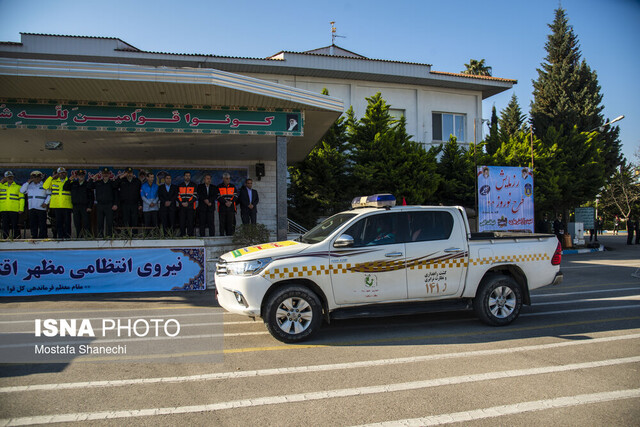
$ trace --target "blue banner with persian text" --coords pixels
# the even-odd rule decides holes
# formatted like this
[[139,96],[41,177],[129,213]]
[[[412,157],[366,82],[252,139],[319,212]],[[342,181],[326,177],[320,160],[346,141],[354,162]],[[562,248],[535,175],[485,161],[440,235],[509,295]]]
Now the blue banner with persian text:
[[531,169],[524,167],[481,166],[477,168],[478,182],[478,201],[479,231],[489,231],[534,232],[533,174]]
[[203,290],[207,287],[204,248],[130,248],[124,249],[16,251],[0,251],[0,296],[22,296],[64,294],[130,292]]

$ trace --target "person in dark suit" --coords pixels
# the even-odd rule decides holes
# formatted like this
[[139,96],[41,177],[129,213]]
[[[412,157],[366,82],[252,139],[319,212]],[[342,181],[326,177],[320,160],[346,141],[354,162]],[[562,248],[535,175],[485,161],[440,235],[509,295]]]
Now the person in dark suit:
[[206,228],[209,228],[209,236],[215,236],[214,217],[215,209],[215,205],[218,195],[217,187],[213,186],[211,183],[211,175],[207,173],[204,177],[204,182],[197,186],[198,202],[198,211],[199,223],[200,237],[205,237]]
[[91,183],[91,187],[95,192],[97,215],[97,233],[98,237],[109,236],[113,235],[114,213],[117,211],[119,202],[118,198],[120,193],[117,190],[115,181],[111,179],[112,173],[108,168],[103,168],[99,177],[96,177],[97,180]]
[[217,186],[218,190],[218,200],[219,224],[220,236],[231,236],[235,233],[236,208],[237,198],[238,200],[237,191],[234,185],[230,183],[230,174],[225,172],[223,175],[223,182]]
[[249,177],[242,188],[241,186],[239,197],[239,202],[241,209],[241,217],[243,224],[256,224],[257,214],[257,205],[259,202],[258,192],[252,188],[253,181]]
[[141,186],[140,181],[133,173],[133,169],[131,167],[127,167],[125,171],[125,176],[118,179],[117,184],[119,191],[120,210],[124,227],[137,227],[138,223],[138,211],[142,211],[142,201],[140,193]]
[[158,196],[160,205],[159,214],[161,226],[165,232],[168,230],[173,230],[175,226],[176,212],[177,208],[176,204],[178,197],[178,187],[172,183],[172,176],[166,173],[164,180],[164,184],[160,185],[158,191]]

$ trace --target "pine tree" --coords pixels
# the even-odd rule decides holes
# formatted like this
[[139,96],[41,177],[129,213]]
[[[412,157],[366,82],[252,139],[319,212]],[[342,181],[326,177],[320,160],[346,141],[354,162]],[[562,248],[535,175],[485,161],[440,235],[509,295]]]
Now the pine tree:
[[[533,81],[534,99],[531,108],[532,123],[537,137],[544,138],[549,128],[564,129],[564,136],[571,134],[575,125],[580,132],[587,132],[604,124],[602,98],[596,72],[592,70],[581,57],[578,39],[569,23],[564,9],[557,8],[554,21],[549,27],[551,31],[545,46],[547,55],[538,70],[538,80]],[[607,128],[596,138],[604,141],[603,149],[605,168],[603,173],[608,177],[612,174],[621,160],[618,128]]]
[[467,207],[475,207],[475,197],[476,163],[484,164],[484,160],[479,149],[475,154],[475,162],[473,150],[478,148],[471,145],[470,149],[466,150],[459,145],[455,137],[451,136],[448,142],[440,146],[442,154],[437,166],[437,170],[442,179],[435,196],[436,201],[445,205],[459,205]]
[[[350,168],[346,149],[347,135],[346,131],[347,125],[344,117],[339,117],[321,140],[304,160],[289,168],[290,182],[288,191],[289,199],[289,215],[295,221],[308,228],[314,227],[318,219],[323,216],[328,216],[348,208],[350,200],[349,195],[345,193],[350,181]],[[322,93],[328,96],[328,91],[324,89]]]
[[425,151],[421,144],[412,141],[406,130],[406,119],[394,120],[389,113],[389,106],[378,92],[367,100],[368,104],[364,117],[357,121],[352,113],[348,115],[347,122],[354,183],[354,196],[388,192],[394,194],[399,201],[404,197],[409,204],[422,204],[431,199],[438,185],[439,177],[436,171],[435,151]]
[[522,112],[518,103],[517,96],[513,93],[510,101],[506,108],[501,111],[499,122],[501,139],[501,142],[508,141],[510,137],[512,137],[522,130],[525,122],[525,116]]
[[493,105],[491,117],[490,122],[490,130],[489,135],[485,138],[486,148],[487,154],[491,155],[497,151],[501,144],[498,127],[499,120],[497,114],[495,105]]

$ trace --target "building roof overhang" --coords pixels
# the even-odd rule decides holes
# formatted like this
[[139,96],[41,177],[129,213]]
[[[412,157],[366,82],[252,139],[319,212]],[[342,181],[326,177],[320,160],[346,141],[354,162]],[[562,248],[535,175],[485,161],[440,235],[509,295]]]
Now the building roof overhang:
[[336,79],[359,80],[474,91],[481,92],[484,99],[512,88],[518,80],[433,71],[430,64],[375,59],[368,58],[334,45],[334,54],[329,54],[331,46],[304,52],[281,51],[266,58],[235,57],[203,54],[182,54],[162,52],[152,52],[141,50],[117,38],[66,36],[42,34],[21,33],[23,43],[0,44],[0,55],[8,57],[123,64],[133,64],[152,67],[166,66],[179,68],[184,67],[225,71],[233,73],[276,74]]
[[[287,153],[289,163],[302,160],[345,109],[341,100],[312,92],[211,68],[172,67],[122,63],[66,61],[43,59],[11,58],[0,56],[0,98],[22,100],[89,101],[101,104],[116,103],[131,103],[212,106],[263,108],[267,110],[301,110],[305,117],[304,136],[290,137]],[[95,162],[107,164],[125,159],[132,163],[139,164],[152,157],[159,162],[187,162],[191,159],[241,160],[275,160],[275,137],[266,135],[206,135],[54,130],[26,129],[2,129],[0,133],[0,143],[3,147],[0,162],[15,164],[56,164],[63,160],[76,163]],[[64,142],[64,152],[43,151],[45,140],[60,140]],[[176,146],[182,146],[186,149],[176,150]]]

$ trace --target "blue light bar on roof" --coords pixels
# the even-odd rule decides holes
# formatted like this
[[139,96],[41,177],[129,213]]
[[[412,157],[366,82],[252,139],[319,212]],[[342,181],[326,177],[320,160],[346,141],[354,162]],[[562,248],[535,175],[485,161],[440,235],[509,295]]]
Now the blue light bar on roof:
[[352,200],[352,208],[367,207],[390,207],[395,206],[396,202],[395,197],[391,194],[374,194],[376,195],[357,197]]

